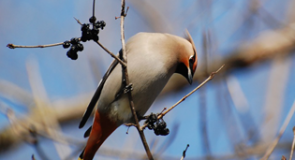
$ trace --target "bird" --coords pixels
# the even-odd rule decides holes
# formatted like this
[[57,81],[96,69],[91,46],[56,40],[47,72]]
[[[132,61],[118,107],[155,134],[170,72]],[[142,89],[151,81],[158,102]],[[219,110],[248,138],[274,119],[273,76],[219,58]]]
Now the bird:
[[[170,34],[164,33],[152,33],[142,32],[138,33],[129,39],[126,44],[127,69],[130,83],[132,83],[132,90],[131,92],[136,112],[139,116],[143,116],[147,111],[173,74],[178,73],[186,78],[189,83],[192,84],[194,74],[197,67],[198,60],[196,48],[192,38],[187,30],[185,38]],[[122,67],[117,60],[113,60],[109,68],[101,80],[85,112],[79,125],[79,129],[83,127],[91,115],[94,108],[96,107],[92,126],[85,132],[84,137],[89,137],[85,147],[77,160],[92,160],[96,152],[112,132],[121,125],[125,123],[134,123],[134,118],[130,108],[128,96],[124,91],[125,86],[122,86]]]

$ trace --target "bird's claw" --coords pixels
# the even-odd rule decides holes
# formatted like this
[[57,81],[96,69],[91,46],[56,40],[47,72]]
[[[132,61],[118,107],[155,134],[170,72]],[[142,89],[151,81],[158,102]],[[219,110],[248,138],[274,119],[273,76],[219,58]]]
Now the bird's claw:
[[127,85],[124,90],[124,93],[128,93],[132,91],[133,89],[133,84],[131,83]]

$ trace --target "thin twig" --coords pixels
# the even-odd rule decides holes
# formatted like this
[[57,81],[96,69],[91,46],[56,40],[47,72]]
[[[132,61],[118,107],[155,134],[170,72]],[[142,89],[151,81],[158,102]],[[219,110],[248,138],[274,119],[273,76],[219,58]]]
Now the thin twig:
[[[210,146],[208,134],[208,122],[207,124],[208,113],[207,108],[208,108],[206,95],[207,90],[205,86],[198,92],[200,92],[199,96],[198,96],[200,100],[200,106],[202,106],[203,107],[199,107],[199,120],[201,132],[201,137],[203,137],[201,141],[202,144],[201,145],[203,149],[203,151],[206,155],[210,156],[211,152],[210,151]],[[208,61],[210,54],[211,51],[210,48],[213,48],[212,41],[210,41],[210,39],[211,35],[209,30],[205,30],[203,33],[203,39],[202,37],[204,52],[203,60],[204,64],[204,69],[207,76],[208,74]]]
[[247,135],[245,140],[249,142],[257,142],[260,137],[259,129],[258,129],[257,125],[253,120],[253,116],[249,110],[249,103],[242,88],[240,83],[236,77],[232,75],[229,75],[225,80],[228,92],[227,91],[228,99],[230,99],[233,103],[233,105],[238,112],[239,118],[242,119],[247,119],[247,121],[242,120],[241,123],[245,132],[247,132]]
[[294,136],[292,146],[289,160],[292,160],[294,150],[295,142],[295,125],[293,128],[293,132]]
[[[143,130],[141,130],[139,122],[135,109],[131,92],[131,90],[127,92],[129,100],[131,110],[135,121],[136,127],[138,131],[143,144],[147,154],[149,160],[153,160],[154,159],[152,155],[146,140]],[[119,53],[123,55],[120,55],[120,56],[127,65],[127,57],[125,44],[124,25],[124,19],[126,15],[125,8],[125,0],[122,0],[121,3],[122,6],[121,11],[121,25],[120,23],[121,29],[121,34],[122,48],[122,52]],[[129,80],[127,66],[123,66],[122,64],[123,77],[122,80],[123,86],[125,86],[129,85]]]
[[126,63],[124,62],[119,58],[111,52],[98,41],[95,41],[101,48],[111,55],[111,57],[115,58],[122,66],[127,67]]
[[168,108],[164,107],[162,111],[159,113],[161,114]]
[[31,158],[33,159],[31,160],[36,160],[34,156],[34,153]]
[[30,131],[30,136],[34,139],[28,142],[28,143],[33,145],[33,146],[36,150],[36,151],[41,158],[43,160],[49,160],[49,159],[42,148],[41,147],[39,143],[39,140],[37,135],[34,131]]
[[46,154],[42,148],[41,147],[38,141],[36,141],[33,145],[33,146],[38,154],[41,158],[43,160],[49,160],[48,156]]
[[210,76],[197,87],[188,94],[185,96],[175,104],[168,109],[166,111],[159,115],[159,118],[162,118],[164,116],[178,105],[182,102],[188,97],[200,88],[209,81],[213,79],[216,74],[225,66],[223,64],[219,69],[214,72],[211,73]]
[[[124,17],[126,17],[129,9],[129,6],[128,6],[124,15]],[[115,20],[119,19],[120,17],[121,19],[121,14],[119,17],[115,17]]]
[[[33,98],[32,97],[29,92],[17,85],[3,79],[1,80],[0,81],[0,96],[8,100],[9,100],[15,104],[18,104],[23,107],[29,109],[31,106]],[[2,105],[0,104],[0,106],[4,106]],[[8,108],[10,108],[9,106]]]
[[[44,125],[39,123],[38,123],[32,119],[30,119],[30,116],[22,115],[22,114],[18,117],[26,117],[27,119],[26,124],[28,123],[31,125],[26,125],[23,123],[19,123],[19,121],[16,117],[13,110],[11,108],[7,108],[7,111],[4,113],[7,117],[13,130],[17,136],[24,136],[26,135],[22,134],[24,132],[20,132],[15,128],[22,128],[28,132],[33,132],[36,134],[37,134],[42,137],[53,140],[53,141],[58,142],[62,144],[66,144],[79,145],[84,144],[84,141],[81,141],[65,135],[61,132],[54,130],[54,128],[50,127],[46,127],[46,129],[39,129],[45,126]],[[52,134],[48,134],[48,132],[53,132],[53,131],[57,132],[57,135],[55,136],[50,135]],[[18,124],[18,126],[15,126],[15,124]],[[33,126],[33,130],[32,128]]]
[[132,123],[124,123],[125,126],[129,127],[133,126],[136,127],[136,124]]
[[[11,44],[7,44],[7,47],[11,49],[20,48],[44,48],[57,46],[65,44],[63,43],[65,42],[61,42],[57,43],[44,45],[28,46],[18,45]],[[82,23],[77,19],[75,18],[76,21],[80,24]],[[78,38],[78,42],[79,41],[82,39]]]
[[77,22],[78,24],[82,25],[82,24],[79,19],[78,19],[74,17],[74,18]]
[[[214,76],[226,65],[222,65],[219,69],[214,72],[211,73],[209,77],[205,80],[198,86],[196,88],[186,95],[172,106],[164,112],[160,114],[159,114],[157,118],[160,119],[163,117],[169,112],[182,102],[188,97],[199,89],[208,82],[214,78]],[[147,127],[147,124],[144,124],[141,128],[142,130]]]
[[91,16],[95,17],[95,0],[93,0],[93,13],[92,11],[93,15]]
[[180,160],[183,160],[185,158],[187,149],[188,149],[189,145],[188,143],[186,147],[186,148],[183,152],[182,156]]
[[[27,71],[30,84],[32,90],[32,94],[36,105],[35,107],[37,112],[41,117],[40,121],[43,125],[45,130],[49,136],[59,138],[59,133],[57,133],[61,131],[61,128],[59,124],[55,115],[53,114],[49,115],[48,112],[46,105],[47,103],[50,107],[52,105],[50,102],[46,92],[46,90],[41,78],[41,75],[39,74],[38,65],[36,61],[31,60],[30,63],[27,63]],[[55,142],[53,143],[55,147],[60,159],[64,159],[66,154],[70,153],[71,148],[70,150],[69,143],[65,145],[63,145]],[[36,143],[36,149],[38,149],[38,145]],[[48,128],[53,128],[50,130],[46,128]],[[33,135],[36,136],[36,134]]]
[[269,147],[267,149],[265,155],[260,159],[263,160],[267,160],[271,154],[278,143],[280,139],[288,125],[295,111],[295,100],[294,102],[291,109],[290,110],[281,128],[279,132],[279,134]]
[[16,45],[12,44],[8,44],[7,47],[11,49],[20,48],[41,48],[52,47],[60,45],[63,45],[64,43],[65,42],[61,42],[59,43],[50,44],[46,45],[42,45],[30,46]]

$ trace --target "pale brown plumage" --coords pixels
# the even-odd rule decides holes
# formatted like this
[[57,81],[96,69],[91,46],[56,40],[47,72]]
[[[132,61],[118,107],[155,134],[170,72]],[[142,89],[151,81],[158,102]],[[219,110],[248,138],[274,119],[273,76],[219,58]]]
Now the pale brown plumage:
[[[130,81],[133,85],[132,94],[136,111],[140,116],[144,115],[166,84],[173,73],[179,73],[186,77],[191,84],[192,78],[197,65],[197,58],[195,46],[189,34],[187,39],[168,34],[156,33],[139,33],[129,39],[126,45],[126,49],[128,62],[127,67]],[[122,69],[120,65],[114,61],[107,72],[100,84],[86,111],[80,124],[80,128],[83,127],[97,101],[97,108],[91,132],[84,153],[81,154],[80,158],[86,160],[91,160],[94,156],[96,151],[110,134],[121,124],[134,121],[131,112],[127,95],[122,92]]]

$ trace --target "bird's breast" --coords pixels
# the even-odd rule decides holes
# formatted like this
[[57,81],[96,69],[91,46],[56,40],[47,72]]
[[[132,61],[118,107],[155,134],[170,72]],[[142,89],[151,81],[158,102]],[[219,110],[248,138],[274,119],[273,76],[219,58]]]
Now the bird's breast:
[[[173,72],[166,68],[162,62],[134,62],[130,61],[128,67],[129,80],[133,87],[132,94],[134,104],[137,114],[144,115],[164,87],[171,76]],[[112,101],[106,106],[110,117],[116,121],[123,123],[129,122],[133,120],[128,97],[124,92],[117,100],[114,96]],[[112,91],[120,92],[121,87],[122,79],[121,81],[122,74],[122,70],[120,65],[118,65],[113,72],[108,81],[105,85],[103,91],[107,88],[111,88],[111,92],[109,89],[108,91],[112,96],[116,95]],[[107,94],[103,92],[102,94]]]

